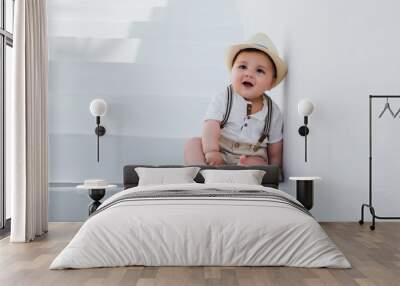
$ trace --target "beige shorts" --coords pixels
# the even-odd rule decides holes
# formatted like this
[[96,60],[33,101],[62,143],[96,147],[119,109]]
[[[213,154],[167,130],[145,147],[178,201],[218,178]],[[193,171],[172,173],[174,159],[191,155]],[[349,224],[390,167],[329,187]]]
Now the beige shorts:
[[236,142],[226,138],[221,135],[219,145],[225,164],[232,165],[236,165],[239,163],[239,159],[241,155],[252,156],[258,156],[263,158],[266,162],[268,158],[267,155],[266,148],[260,148],[256,151],[254,151],[254,144],[242,143]]

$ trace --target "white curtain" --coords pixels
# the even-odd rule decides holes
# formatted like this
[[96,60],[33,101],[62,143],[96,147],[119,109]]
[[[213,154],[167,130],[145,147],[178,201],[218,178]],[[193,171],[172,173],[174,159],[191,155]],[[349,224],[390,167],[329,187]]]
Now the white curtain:
[[11,231],[10,242],[28,242],[48,231],[48,160],[47,156],[48,142],[47,112],[48,82],[47,18],[46,7],[46,0],[16,0],[15,4],[14,33],[14,44],[13,51],[14,55],[13,90],[10,101],[10,109],[6,116],[9,122],[6,136],[10,136],[8,149],[9,153],[7,164],[10,183],[11,193]]

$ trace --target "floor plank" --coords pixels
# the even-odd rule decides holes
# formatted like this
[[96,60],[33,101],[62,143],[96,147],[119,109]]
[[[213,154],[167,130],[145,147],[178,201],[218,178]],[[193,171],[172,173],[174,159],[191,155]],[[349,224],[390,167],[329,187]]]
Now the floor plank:
[[226,285],[233,286],[296,285],[312,286],[325,285],[385,286],[400,285],[400,222],[379,222],[375,231],[370,231],[367,225],[360,226],[356,223],[320,223],[331,238],[344,253],[352,264],[353,269],[316,269],[281,267],[145,267],[141,266],[76,270],[64,270],[50,271],[48,267],[57,254],[64,248],[81,226],[81,223],[49,223],[49,233],[31,243],[10,243],[8,238],[0,240],[0,285],[68,285],[125,285],[148,286],[178,286],[183,285],[206,286]]

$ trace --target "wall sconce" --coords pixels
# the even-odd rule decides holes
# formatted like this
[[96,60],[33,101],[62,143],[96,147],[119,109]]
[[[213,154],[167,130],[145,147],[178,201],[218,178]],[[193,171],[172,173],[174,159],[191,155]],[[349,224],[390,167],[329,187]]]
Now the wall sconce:
[[313,104],[309,100],[303,99],[298,104],[298,113],[303,116],[304,116],[304,125],[300,127],[298,131],[300,135],[305,137],[305,162],[307,162],[307,136],[309,133],[309,128],[307,127],[308,121],[308,116],[312,113],[314,108]]
[[95,129],[95,133],[97,136],[97,162],[99,162],[99,136],[103,136],[106,132],[106,129],[102,126],[100,124],[100,117],[105,115],[105,114],[107,110],[107,105],[105,101],[101,99],[95,99],[91,101],[90,106],[90,111],[92,115],[96,117],[96,122],[97,126]]

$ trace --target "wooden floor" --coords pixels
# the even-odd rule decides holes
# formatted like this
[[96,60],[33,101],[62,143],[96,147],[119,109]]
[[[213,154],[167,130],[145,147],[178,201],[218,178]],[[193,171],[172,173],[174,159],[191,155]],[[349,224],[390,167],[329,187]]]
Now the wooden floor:
[[229,286],[238,285],[343,285],[382,285],[386,286],[395,285],[400,285],[400,222],[379,222],[375,231],[370,231],[367,225],[360,226],[356,223],[322,223],[323,227],[349,260],[354,268],[348,270],[336,269],[314,269],[279,267],[130,267],[75,270],[48,270],[49,264],[79,229],[81,223],[50,223],[49,233],[42,238],[27,244],[10,244],[8,237],[0,241],[0,286],[35,285],[133,285],[142,286],[165,285],[169,286],[190,285],[225,285]]

